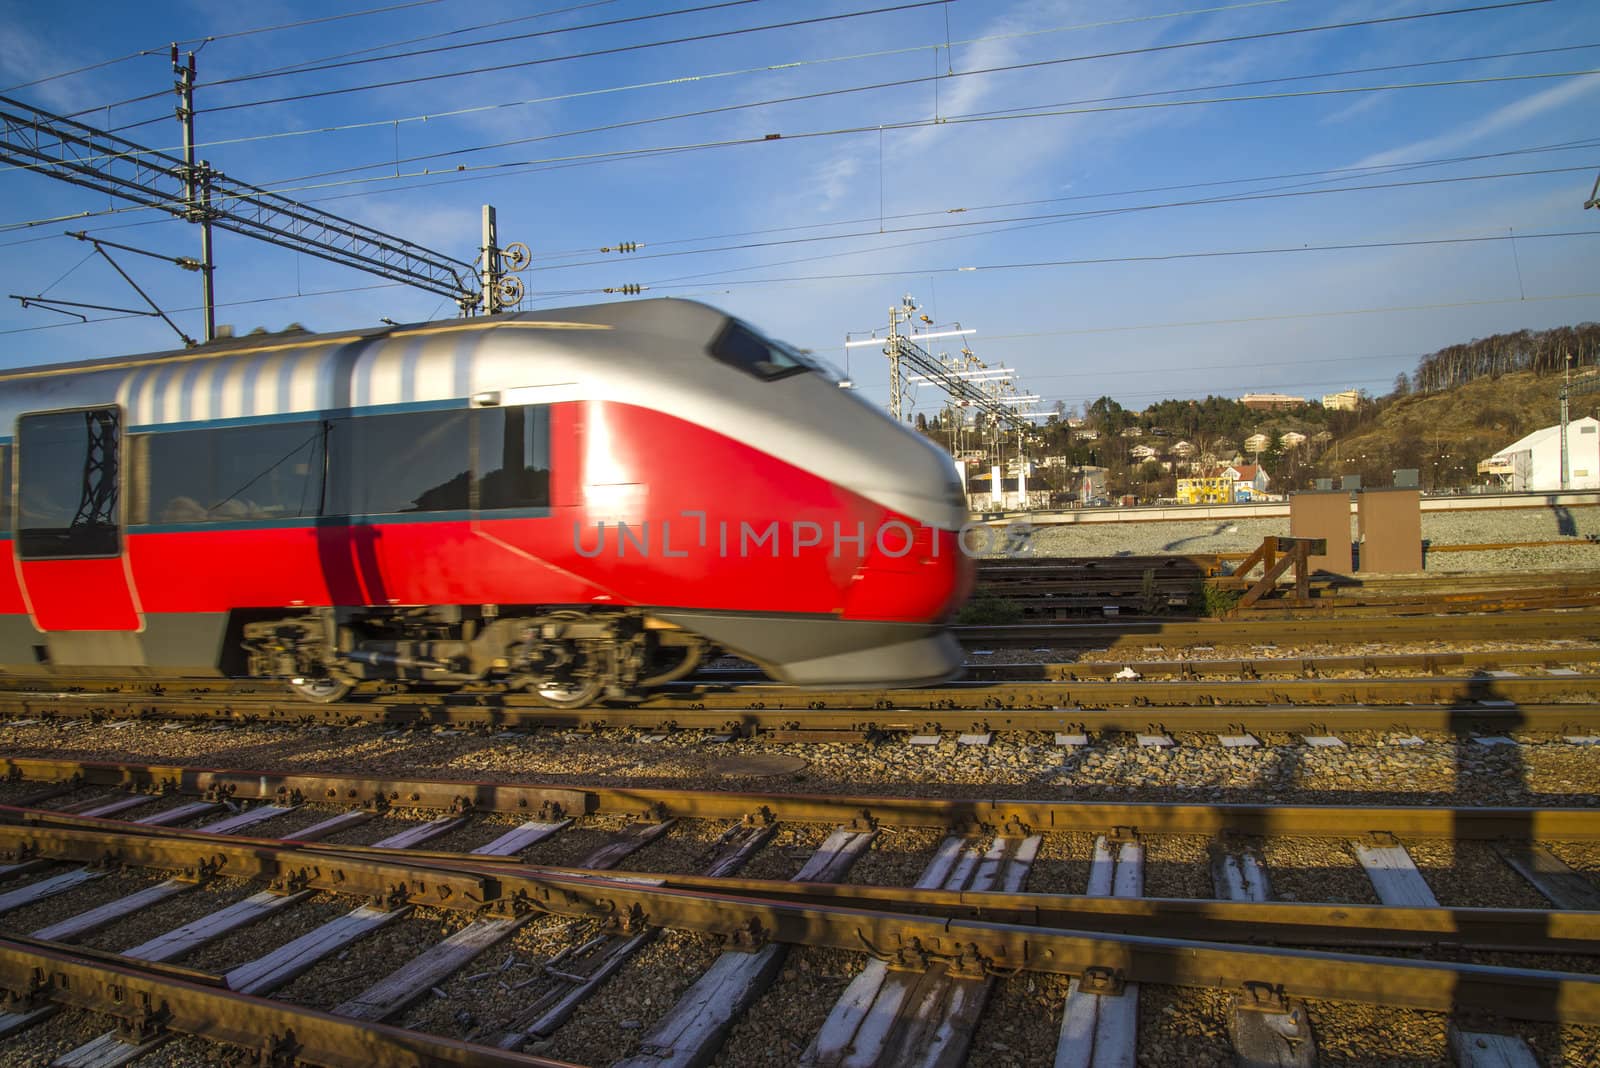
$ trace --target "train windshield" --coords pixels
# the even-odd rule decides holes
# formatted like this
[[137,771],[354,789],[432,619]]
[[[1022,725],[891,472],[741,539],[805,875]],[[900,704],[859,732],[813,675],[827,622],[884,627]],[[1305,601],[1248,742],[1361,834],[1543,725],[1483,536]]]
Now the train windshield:
[[783,342],[767,338],[746,323],[732,318],[708,349],[713,357],[757,377],[772,380],[808,371],[827,373],[827,369],[811,356]]

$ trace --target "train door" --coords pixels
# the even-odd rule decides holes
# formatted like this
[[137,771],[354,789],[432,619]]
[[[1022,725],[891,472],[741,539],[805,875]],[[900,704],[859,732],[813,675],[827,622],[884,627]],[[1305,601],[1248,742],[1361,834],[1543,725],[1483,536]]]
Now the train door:
[[127,571],[120,502],[122,441],[120,408],[114,406],[21,415],[16,438],[17,469],[14,522],[18,575],[34,626],[45,632],[134,632],[143,623]]

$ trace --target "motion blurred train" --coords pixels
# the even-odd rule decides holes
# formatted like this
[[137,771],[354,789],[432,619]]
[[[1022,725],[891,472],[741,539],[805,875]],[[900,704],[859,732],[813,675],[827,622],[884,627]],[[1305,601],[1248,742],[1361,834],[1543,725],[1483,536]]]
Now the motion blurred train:
[[338,701],[365,680],[501,684],[566,708],[631,697],[688,675],[718,649],[749,659],[777,680],[802,685],[906,685],[941,680],[959,670],[959,649],[945,626],[971,589],[973,568],[957,541],[967,510],[950,457],[843,388],[812,358],[714,309],[691,301],[654,300],[320,335],[256,335],[181,351],[0,372],[0,494],[10,566],[0,569],[0,670],[15,673],[279,678],[307,700]]

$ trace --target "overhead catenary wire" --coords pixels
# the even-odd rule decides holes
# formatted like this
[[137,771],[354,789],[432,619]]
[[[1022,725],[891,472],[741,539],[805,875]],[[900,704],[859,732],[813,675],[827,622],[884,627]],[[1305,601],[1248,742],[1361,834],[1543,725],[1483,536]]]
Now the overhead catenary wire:
[[1368,93],[1599,76],[1600,68],[1565,71],[1288,92],[1037,111],[1024,114],[950,116],[787,133],[775,133],[717,140],[607,150],[483,164],[459,164],[444,170],[429,169],[298,185],[293,178],[266,191],[283,195],[351,186],[375,186],[391,182],[430,176],[452,176],[457,180],[468,174],[497,171],[508,174],[572,163],[638,159],[667,154],[693,152],[779,142],[823,139],[889,130],[904,131],[943,125],[967,125],[1143,110],[1246,103]]
[[[726,104],[685,112],[616,121],[601,125],[516,138],[353,165],[300,175],[295,180],[308,180],[445,158],[455,158],[509,147],[729,113],[928,83],[944,79],[943,75],[918,77],[817,91],[755,101]],[[1000,115],[1025,113],[1043,108],[1074,107],[1235,88],[1342,77],[1457,64],[1483,62],[1600,48],[1600,42],[1541,49],[1489,54],[1294,75],[1289,75],[1079,99],[1071,101],[979,112],[972,115]],[[959,77],[980,76],[1012,71],[1027,65],[1009,65],[962,72]],[[213,144],[238,144],[256,139],[248,137],[218,141]]]
[[[983,41],[1012,40],[1055,33],[1125,26],[1140,23],[1281,5],[1295,0],[1246,0],[1242,2],[1201,8],[1132,16],[1025,31],[1016,31],[963,41],[949,41],[947,32],[945,42],[879,51],[852,58],[880,57],[914,51],[946,49]],[[331,63],[327,66],[311,66],[331,60],[346,59],[346,54],[239,76],[214,84],[230,84],[285,74],[298,74],[366,63],[408,58],[451,50],[502,44],[525,39],[523,34],[463,43],[443,48],[364,59],[351,63]],[[502,20],[472,28],[396,43],[403,44],[524,20],[527,16]],[[570,28],[558,32],[624,24],[662,16],[658,14]],[[805,65],[808,61],[780,64],[784,69]],[[390,45],[364,49],[347,55],[354,56]],[[948,16],[948,2],[943,6]],[[834,60],[810,61],[808,62],[830,62]]]
[[293,73],[301,66],[366,55],[387,49],[460,35],[572,12],[611,5],[617,0],[586,0],[584,2],[527,14],[516,15],[490,21],[373,45],[345,52],[321,56],[276,68],[272,68],[257,73]]
[[[404,86],[408,87],[441,80],[624,53],[684,43],[695,43],[776,29],[784,29],[941,5],[947,0],[912,0],[898,5],[732,30],[718,31],[660,41],[636,43],[555,56],[364,84],[326,89],[198,109],[200,113],[229,111]],[[1249,42],[1345,29],[1410,22],[1433,18],[1543,5],[1554,0],[1501,0],[1495,3],[1294,28],[1104,51],[1022,64],[1019,69],[1168,52],[1183,49]]]
[[[1600,236],[1600,229],[1526,233],[1511,235],[1501,233],[1439,238],[1427,238],[1220,250],[1212,250],[968,265],[911,267],[901,270],[782,276],[750,279],[695,280],[694,285],[753,285],[852,280],[883,277],[1027,270],[1071,267],[1206,260],[1229,258],[1381,249],[1461,246],[1511,241],[1546,240]],[[672,280],[644,282],[652,289],[682,288],[685,283]]]
[[[626,18],[509,36],[488,42],[470,42],[392,56],[369,57],[319,66],[297,66],[207,81],[206,87],[213,88],[265,79],[401,58],[409,58],[484,44],[513,42],[580,31],[759,3],[764,0],[719,0],[715,3],[663,12],[657,12]],[[121,107],[158,98],[167,94],[161,92],[144,94],[92,109],[97,111],[107,107]],[[237,35],[223,35],[200,39],[204,41],[218,40]],[[228,107],[201,109],[201,111],[232,110]],[[415,0],[416,3],[437,3],[441,0]],[[127,129],[148,124],[141,122],[120,128]],[[66,117],[78,117],[89,112],[75,112]],[[925,0],[928,4],[945,2],[945,0]],[[308,20],[304,25],[323,20]],[[329,16],[329,20],[347,16]],[[581,8],[594,5],[577,5]]]
[[[1146,21],[1226,12],[1285,3],[1295,0],[1248,0],[1242,3],[1022,31],[986,35],[950,42],[922,44],[808,59],[789,60],[757,66],[708,72],[684,72],[653,80],[574,91],[512,101],[499,101],[421,114],[412,114],[326,126],[277,131],[249,137],[197,142],[196,148],[278,138],[304,136],[433,121],[513,108],[575,100],[623,92],[667,88],[737,76],[786,72],[806,67],[887,58],[911,53],[1000,42],[1088,29],[1095,29]],[[112,128],[111,132],[119,132],[171,119],[164,115]],[[139,99],[154,99],[153,94]]]
[[[904,3],[870,9],[764,24],[759,26],[708,32],[655,41],[634,43],[554,56],[391,80],[382,82],[312,91],[260,100],[221,105],[197,109],[198,114],[227,112],[256,107],[309,100],[388,88],[408,87],[450,79],[578,60],[611,56],[682,44],[694,44],[764,32],[783,30],[936,6],[948,0],[909,0]],[[1514,0],[1518,3],[1543,3],[1551,0]],[[733,2],[753,2],[753,0],[733,0]]]
[[[695,255],[743,251],[791,245],[924,232],[973,228],[1023,222],[1050,221],[1061,222],[1186,207],[1218,205],[1357,192],[1377,191],[1578,172],[1590,173],[1600,166],[1600,161],[1567,167],[1535,169],[1479,175],[1453,176],[1307,190],[1269,191],[1225,194],[1213,197],[1052,213],[857,231],[841,234],[807,236],[667,252],[632,254],[630,262]],[[562,269],[607,264],[612,260],[597,259],[559,265]],[[880,250],[872,247],[856,254],[863,254]]]
[[[1496,151],[1358,167],[1333,168],[1111,190],[982,205],[951,206],[887,215],[885,219],[897,220],[1110,198],[1220,186],[1316,178],[1334,181],[1439,166],[1561,151],[1573,151],[1600,146],[1600,137]],[[875,222],[875,217],[846,219],[685,238],[657,239],[648,243],[653,247],[753,237],[811,229]],[[85,218],[149,209],[136,207],[80,212],[62,216],[0,224],[0,234],[57,223],[78,222]],[[98,226],[96,233],[179,222],[167,215],[159,218]],[[535,259],[549,259],[593,253],[597,242],[580,249],[536,255]],[[1,248],[54,240],[62,235],[55,233],[0,243]],[[345,198],[338,195],[310,201],[314,204]],[[564,268],[574,264],[557,264]]]

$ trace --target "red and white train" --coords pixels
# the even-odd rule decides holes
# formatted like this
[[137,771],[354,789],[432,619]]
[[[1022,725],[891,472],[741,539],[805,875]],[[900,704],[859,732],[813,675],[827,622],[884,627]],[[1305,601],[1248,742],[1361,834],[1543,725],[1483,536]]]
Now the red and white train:
[[0,567],[0,671],[279,677],[310,700],[339,700],[361,680],[499,681],[565,706],[634,695],[690,673],[709,648],[748,657],[778,680],[801,684],[912,684],[949,678],[961,661],[946,624],[971,587],[972,565],[957,542],[967,512],[951,459],[837,384],[802,354],[715,310],[692,302],[654,300],[323,335],[258,335],[184,351],[0,372],[0,470],[9,566]]

